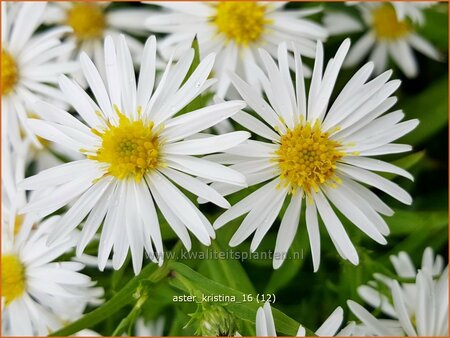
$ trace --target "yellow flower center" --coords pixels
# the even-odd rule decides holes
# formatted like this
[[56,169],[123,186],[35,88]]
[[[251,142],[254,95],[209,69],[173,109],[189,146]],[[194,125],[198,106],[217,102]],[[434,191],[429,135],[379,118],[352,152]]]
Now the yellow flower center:
[[395,10],[393,6],[389,4],[384,4],[374,9],[372,13],[373,23],[373,27],[376,35],[378,39],[383,40],[390,40],[397,39],[403,37],[411,32],[412,28],[409,22],[405,20],[401,21],[398,20]]
[[1,88],[2,96],[10,93],[14,88],[18,80],[18,71],[16,62],[10,53],[2,49],[1,64]]
[[336,166],[336,162],[344,156],[344,153],[338,150],[341,144],[329,138],[329,132],[321,132],[320,123],[316,122],[313,126],[310,122],[305,123],[301,123],[292,130],[288,130],[281,138],[280,146],[276,153],[278,156],[277,160],[281,173],[281,178],[284,182],[286,186],[290,186],[291,193],[295,193],[297,188],[300,188],[308,194],[313,190],[318,191],[318,186],[325,183],[333,177],[333,181],[339,182],[339,180],[334,174]]
[[76,3],[69,11],[68,9],[66,20],[68,25],[73,29],[74,33],[78,40],[88,40],[102,37],[106,24],[105,16],[103,10],[99,5],[90,3]]
[[216,14],[212,19],[212,21],[216,26],[219,32],[223,33],[229,40],[234,40],[237,44],[246,45],[259,39],[263,32],[266,25],[271,23],[273,21],[265,18],[267,6],[252,2],[220,2],[217,6],[217,10]]
[[8,254],[6,255],[2,255],[1,262],[2,264],[1,269],[2,275],[1,279],[2,285],[2,295],[5,299],[5,305],[7,305],[17,298],[21,296],[25,290],[25,278],[24,267],[17,256]]
[[124,115],[119,113],[119,124],[116,126],[112,126],[103,133],[93,128],[93,132],[102,138],[102,143],[101,147],[94,156],[88,156],[88,158],[109,164],[108,173],[119,179],[123,179],[133,177],[138,183],[146,173],[161,166],[161,143],[158,136],[161,130],[155,131],[153,122],[146,123],[141,120],[133,121]]

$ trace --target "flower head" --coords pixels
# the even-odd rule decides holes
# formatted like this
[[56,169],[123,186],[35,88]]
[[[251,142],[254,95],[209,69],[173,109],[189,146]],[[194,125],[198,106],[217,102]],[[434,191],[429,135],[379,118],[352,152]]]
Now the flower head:
[[[2,142],[2,148],[3,166],[2,189],[2,243],[1,266],[2,301],[2,335],[24,336],[45,335],[63,326],[69,321],[77,319],[83,312],[88,304],[100,304],[104,289],[94,287],[95,283],[86,275],[80,272],[84,267],[82,263],[63,261],[60,257],[74,246],[78,234],[74,233],[58,243],[48,246],[46,244],[49,235],[50,229],[58,224],[61,216],[52,216],[43,220],[32,214],[18,215],[17,210],[27,202],[24,192],[16,189],[15,183],[23,177],[25,160],[24,153],[16,151],[26,144],[22,144],[11,151],[7,142]],[[32,193],[31,200],[39,199],[38,195]]]
[[[299,49],[294,44],[296,73],[295,87],[292,82],[288,66],[287,44],[281,44],[278,49],[279,61],[278,66],[265,50],[260,49],[260,56],[265,66],[265,72],[254,64],[254,72],[261,82],[268,100],[238,76],[231,74],[232,82],[240,94],[260,119],[245,112],[238,113],[231,118],[269,142],[249,140],[227,151],[227,155],[214,155],[210,158],[223,163],[233,163],[230,167],[245,173],[249,185],[268,182],[222,214],[214,223],[216,229],[244,214],[248,214],[230,241],[231,246],[239,245],[255,231],[250,250],[255,250],[276,219],[286,199],[290,201],[282,219],[275,246],[274,268],[278,268],[284,260],[298,228],[303,200],[306,205],[306,224],[312,252],[314,270],[318,270],[320,259],[320,241],[318,216],[320,216],[339,254],[354,264],[358,264],[358,254],[341,222],[332,208],[331,203],[363,232],[380,244],[385,244],[389,228],[379,214],[390,215],[394,212],[363,184],[373,186],[407,205],[411,203],[411,196],[396,184],[371,171],[389,172],[412,179],[411,175],[402,169],[380,160],[372,159],[371,156],[403,152],[410,150],[410,146],[390,143],[418,126],[418,120],[400,122],[405,115],[399,110],[383,115],[396,103],[396,98],[391,96],[401,83],[397,80],[389,80],[390,70],[367,83],[373,68],[372,62],[364,66],[351,79],[331,104],[330,100],[337,77],[350,45],[347,39],[342,44],[323,72],[323,48],[319,42],[309,93],[306,92]],[[212,186],[224,195],[236,192],[239,188],[213,182]]]
[[2,115],[4,119],[2,126],[2,133],[13,146],[21,145],[23,137],[27,139],[37,147],[41,147],[36,137],[27,124],[27,112],[33,112],[33,103],[38,99],[44,99],[60,105],[64,104],[59,91],[52,86],[57,80],[58,75],[75,71],[78,67],[75,63],[67,62],[70,53],[74,46],[67,42],[62,43],[60,39],[67,29],[52,29],[42,32],[36,32],[42,23],[46,6],[46,2],[22,3],[5,2],[1,4],[2,8],[2,39],[1,72]]
[[[202,53],[216,52],[218,60],[214,69],[219,81],[216,88],[216,94],[220,97],[224,97],[229,93],[230,79],[227,71],[235,71],[253,85],[260,86],[251,69],[251,63],[260,62],[257,51],[258,47],[264,47],[276,58],[276,43],[283,41],[296,41],[305,56],[314,57],[315,41],[327,39],[327,31],[318,24],[306,17],[320,12],[320,8],[297,10],[289,10],[283,9],[284,3],[268,2],[214,2],[208,3],[158,2],[166,11],[162,13],[156,13],[147,19],[146,26],[153,32],[169,33],[160,45],[160,51],[163,57],[167,58],[173,54],[178,57],[184,54],[194,37],[198,38],[200,49]],[[309,73],[309,69],[305,68],[305,72]]]
[[[146,30],[144,27],[144,20],[153,12],[144,8],[114,8],[111,2],[50,2],[45,17],[45,23],[55,25],[61,27],[70,28],[67,34],[67,41],[76,46],[70,56],[73,60],[78,60],[81,53],[85,51],[93,60],[102,77],[106,79],[106,66],[104,58],[104,47],[103,43],[106,36],[111,36],[116,42],[122,33],[125,37],[128,44],[135,64],[140,64],[144,47],[141,41],[133,35],[145,36]],[[77,81],[84,87],[88,84],[80,71],[73,75]],[[158,61],[158,68],[162,64]]]
[[106,84],[89,56],[82,54],[80,60],[83,72],[96,99],[95,103],[77,83],[65,77],[60,78],[60,89],[83,119],[84,124],[68,113],[43,102],[35,104],[46,120],[30,120],[31,127],[42,137],[83,154],[84,159],[67,163],[41,172],[24,180],[20,185],[24,189],[37,190],[53,186],[54,193],[24,207],[21,212],[36,212],[42,215],[47,215],[73,201],[72,205],[50,237],[50,242],[56,241],[70,233],[86,218],[77,247],[77,255],[81,254],[103,222],[99,247],[99,268],[103,269],[113,248],[113,267],[117,269],[123,264],[130,248],[135,274],[141,270],[144,248],[151,260],[163,264],[163,246],[155,205],[159,208],[173,230],[190,250],[191,243],[187,228],[205,245],[209,245],[215,233],[210,223],[190,200],[176,187],[174,183],[222,207],[229,207],[228,202],[207,184],[192,176],[244,186],[246,181],[243,175],[224,166],[202,159],[198,155],[220,152],[241,143],[250,136],[248,132],[234,132],[218,136],[210,135],[194,135],[233,115],[246,105],[241,101],[232,101],[205,107],[174,117],[182,109],[215,82],[208,78],[214,63],[214,53],[206,56],[191,75],[186,78],[194,57],[194,51],[190,50],[176,65],[168,64],[159,84],[155,87],[156,38],[150,37],[147,41],[137,87],[130,52],[124,36],[117,45],[110,36],[105,41],[105,58],[108,64]]

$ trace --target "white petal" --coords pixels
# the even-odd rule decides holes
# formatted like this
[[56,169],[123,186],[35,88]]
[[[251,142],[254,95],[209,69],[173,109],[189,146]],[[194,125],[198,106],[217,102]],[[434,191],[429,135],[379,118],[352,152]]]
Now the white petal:
[[408,336],[418,336],[411,322],[406,306],[405,302],[404,297],[400,288],[398,281],[394,280],[391,289],[393,300],[394,307],[398,316],[398,318],[403,328]]
[[320,235],[318,222],[317,211],[316,207],[312,200],[310,202],[307,197],[306,208],[306,221],[307,231],[309,239],[311,249],[311,253],[313,262],[313,266],[314,272],[318,271],[320,264]]
[[330,206],[323,194],[320,191],[314,195],[314,200],[316,204],[318,210],[323,220],[323,222],[330,236],[333,240],[334,244],[340,249],[345,256],[352,264],[357,265],[359,262],[359,258],[355,248],[349,238],[342,224]]
[[412,199],[410,195],[397,184],[390,181],[378,175],[364,169],[357,168],[342,164],[339,164],[339,170],[340,170],[349,176],[363,183],[368,184],[377,188],[385,192],[399,201],[403,203],[408,205],[412,203]]
[[355,43],[350,51],[348,56],[344,64],[345,66],[350,67],[355,65],[359,63],[368,53],[375,42],[375,35],[371,32],[369,32],[364,35]]
[[370,220],[358,207],[358,203],[350,199],[345,193],[338,188],[333,188],[325,187],[324,191],[332,203],[336,206],[339,211],[362,231],[371,238],[377,242],[381,244],[387,244],[386,240],[380,233],[377,228]]
[[111,117],[114,115],[111,103],[102,78],[96,67],[92,61],[84,51],[80,56],[80,63],[85,77],[102,111],[106,116]]
[[250,211],[254,206],[258,204],[258,201],[262,198],[268,193],[274,190],[279,181],[278,179],[275,179],[244,198],[234,205],[229,209],[220,215],[216,220],[213,225],[215,229],[218,229],[230,221]]
[[389,336],[391,333],[383,324],[359,304],[351,300],[347,300],[347,304],[350,309],[357,318],[365,325],[372,330],[378,335],[383,336]]
[[169,166],[181,171],[215,181],[228,183],[233,185],[246,186],[245,177],[241,174],[234,170],[216,163],[197,158],[190,156],[172,155],[167,158]]
[[130,51],[126,41],[124,35],[120,35],[119,42],[117,57],[119,72],[119,78],[121,82],[122,94],[122,99],[123,107],[127,116],[136,116],[136,98],[137,94],[135,73]]
[[278,269],[282,264],[294,239],[299,225],[302,201],[303,193],[300,192],[292,196],[289,204],[282,219],[280,227],[278,231],[275,247],[275,254],[273,262],[273,268]]
[[395,62],[407,77],[413,78],[413,77],[417,76],[418,70],[418,66],[412,50],[410,46],[408,45],[406,41],[400,39],[396,41],[388,44],[388,48],[391,56]]
[[51,186],[55,186],[70,182],[74,176],[82,172],[93,170],[96,166],[94,162],[90,160],[79,160],[60,165],[55,167],[44,170],[33,176],[28,177],[22,181],[18,183],[18,187],[22,189],[31,190],[37,190],[46,188]]
[[386,162],[380,160],[364,157],[344,157],[342,161],[351,165],[359,167],[367,170],[385,172],[392,173],[409,179],[413,182],[414,178],[410,173],[405,170],[401,168]]
[[219,122],[225,120],[238,112],[245,107],[245,103],[241,101],[229,101],[224,103],[213,105],[203,108],[194,111],[169,120],[165,125],[165,128],[161,135],[163,137],[169,142],[174,142],[204,130],[213,126]]
[[180,220],[171,210],[171,209],[156,190],[152,190],[152,194],[161,212],[173,230],[180,239],[189,252],[191,248],[191,242],[188,231],[184,225]]
[[429,42],[418,35],[413,33],[409,36],[408,41],[411,45],[411,46],[417,50],[430,58],[441,62],[443,57],[436,48],[430,43]]
[[197,179],[170,168],[165,168],[160,171],[167,176],[176,183],[185,189],[193,193],[199,197],[203,198],[223,208],[229,208],[230,206],[227,200],[222,197],[218,192],[208,185]]
[[201,226],[202,222],[198,215],[194,211],[195,206],[172,184],[165,177],[155,171],[152,175],[147,178],[147,181],[152,190],[155,189],[169,206],[170,205],[173,211],[176,215],[195,236],[205,245],[210,245],[211,241],[209,236],[205,228]]
[[180,155],[200,155],[224,151],[241,143],[251,137],[250,133],[243,131],[237,131],[221,135],[208,137],[200,139],[188,140],[169,144],[164,147],[164,152],[169,154]]
[[338,330],[342,323],[343,319],[343,310],[341,307],[337,307],[333,312],[317,330],[315,333],[318,336],[334,336]]
[[145,44],[143,53],[142,62],[139,75],[137,93],[137,105],[142,107],[146,107],[149,101],[153,91],[155,79],[156,61],[156,39],[154,35],[151,35],[147,40]]

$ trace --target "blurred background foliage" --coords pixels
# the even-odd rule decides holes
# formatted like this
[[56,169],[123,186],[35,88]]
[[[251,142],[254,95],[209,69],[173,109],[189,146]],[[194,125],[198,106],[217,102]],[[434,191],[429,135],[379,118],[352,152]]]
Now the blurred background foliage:
[[[397,143],[413,144],[412,153],[382,157],[410,171],[415,177],[414,182],[390,175],[389,177],[410,192],[414,200],[413,206],[406,207],[385,195],[381,197],[397,211],[393,217],[386,218],[391,230],[387,245],[382,246],[369,239],[342,217],[344,225],[360,256],[360,263],[357,268],[339,257],[325,230],[321,234],[322,258],[319,271],[314,274],[304,220],[302,220],[290,252],[302,252],[303,260],[286,260],[279,270],[272,270],[272,260],[184,260],[179,263],[166,263],[161,269],[160,278],[136,284],[130,264],[126,264],[121,270],[100,272],[93,267],[86,271],[106,289],[106,299],[113,297],[128,297],[128,306],[105,305],[106,310],[101,320],[96,317],[96,325],[89,327],[104,335],[111,335],[122,321],[124,333],[132,334],[134,317],[129,317],[135,305],[135,292],[122,293],[128,282],[144,290],[147,295],[139,314],[149,321],[161,316],[165,317],[165,335],[193,335],[197,329],[195,320],[186,325],[197,308],[196,303],[173,303],[173,295],[193,293],[219,293],[241,295],[245,293],[274,293],[277,301],[273,304],[277,330],[281,333],[294,335],[299,322],[308,328],[317,329],[337,306],[343,306],[345,313],[345,321],[355,319],[350,315],[345,303],[347,299],[360,300],[356,292],[358,286],[370,280],[374,272],[388,272],[393,270],[388,257],[403,250],[408,252],[418,267],[424,249],[429,246],[446,258],[448,251],[448,8],[447,3],[441,3],[426,10],[426,23],[419,32],[437,47],[445,57],[444,62],[436,62],[416,53],[420,71],[418,77],[411,79],[405,78],[391,62],[395,77],[402,80],[402,85],[396,94],[399,100],[394,109],[403,109],[407,119],[418,118],[421,125]],[[239,331],[243,335],[255,335],[254,322],[259,303],[222,304],[236,319]],[[193,238],[193,253],[208,250],[222,251],[228,247],[228,242],[242,220],[238,218],[220,229],[211,247],[206,248]],[[326,10],[330,8],[342,10],[357,16],[356,10],[341,3],[297,3],[289,3],[289,8],[303,8],[320,5]],[[160,216],[164,241],[167,250],[181,250],[175,235]],[[258,252],[273,250],[281,217],[279,217],[259,247]],[[330,37],[325,45],[326,59],[333,56],[345,36]],[[357,69],[342,69],[334,92],[335,96]],[[210,220],[214,221],[221,212],[220,208],[207,204],[200,207]],[[251,187],[229,197],[233,205],[258,187]],[[114,3],[116,7],[143,6],[138,3]],[[249,240],[234,249],[249,252]],[[97,243],[91,243],[86,252],[96,255]],[[350,34],[351,41],[356,41],[361,34]],[[323,14],[316,14],[313,18],[319,22]],[[95,310],[93,317],[102,311]],[[185,191],[195,202],[195,197]],[[312,60],[305,60],[312,67]]]

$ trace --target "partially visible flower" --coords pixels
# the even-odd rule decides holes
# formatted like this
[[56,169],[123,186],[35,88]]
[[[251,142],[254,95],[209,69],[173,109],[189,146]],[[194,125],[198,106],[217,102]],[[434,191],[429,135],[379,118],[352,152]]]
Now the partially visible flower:
[[[313,58],[317,39],[322,41],[327,38],[327,32],[324,28],[306,17],[320,12],[320,8],[297,10],[284,9],[285,2],[176,2],[147,2],[151,4],[157,4],[166,10],[161,13],[156,13],[148,18],[145,25],[153,32],[169,33],[162,41],[159,47],[163,57],[168,58],[173,55],[178,59],[190,48],[192,40],[197,37],[199,44],[201,55],[213,52],[217,53],[217,61],[214,70],[216,76],[219,80],[216,89],[217,96],[226,97],[230,85],[229,71],[235,71],[253,85],[260,86],[251,67],[252,62],[261,62],[257,52],[258,47],[265,48],[272,56],[277,57],[277,43],[284,41],[295,41],[304,56]],[[289,66],[293,67],[294,63],[290,55]],[[309,74],[309,68],[304,70]]]
[[398,281],[382,274],[374,274],[375,280],[367,285],[363,285],[358,288],[358,295],[368,304],[382,313],[376,317],[359,304],[351,300],[347,302],[349,307],[354,314],[362,323],[368,335],[395,336],[403,335],[412,336],[448,336],[448,266],[444,268],[443,258],[439,255],[435,259],[431,248],[427,248],[423,254],[421,268],[417,271],[408,254],[402,251],[396,256],[391,256],[391,261],[399,278],[406,279],[411,279],[411,281]]
[[[343,310],[341,307],[337,307],[332,313],[314,333],[318,336],[352,336],[355,324],[351,322],[345,327],[339,331],[343,321]],[[256,321],[256,336],[277,336],[274,320],[272,313],[271,307],[269,302],[266,302],[263,307],[260,307],[257,312]],[[300,324],[296,336],[299,337],[304,337],[306,333],[305,328]]]
[[55,188],[52,193],[23,207],[21,212],[35,212],[44,217],[73,201],[73,205],[62,218],[50,237],[50,243],[67,237],[86,217],[77,247],[78,257],[103,223],[98,252],[98,265],[102,271],[112,250],[114,269],[122,267],[130,248],[135,274],[141,270],[145,250],[151,260],[163,264],[163,247],[155,203],[172,228],[187,248],[191,249],[190,230],[203,244],[208,245],[215,234],[210,222],[186,196],[173,183],[222,207],[229,208],[229,203],[217,192],[195,176],[221,182],[245,186],[245,177],[236,171],[196,156],[223,151],[245,141],[251,134],[241,131],[216,136],[196,134],[235,114],[246,105],[241,101],[232,101],[208,106],[174,117],[182,109],[213,84],[214,80],[208,78],[214,63],[214,53],[205,57],[188,79],[185,79],[193,61],[194,51],[190,50],[174,65],[169,62],[159,84],[155,86],[156,39],[152,36],[147,40],[137,86],[129,48],[123,36],[116,45],[110,36],[105,39],[105,58],[107,62],[107,80],[103,81],[97,68],[86,54],[81,54],[80,61],[83,72],[96,100],[95,103],[78,84],[64,76],[60,78],[60,89],[85,122],[80,122],[67,112],[43,102],[36,102],[36,109],[45,118],[29,120],[30,125],[42,137],[82,154],[84,159],[67,163],[41,172],[22,181],[19,185],[24,189],[40,191],[49,187]]
[[[88,304],[99,304],[103,295],[103,289],[94,287],[95,283],[87,276],[79,272],[85,267],[81,263],[66,261],[57,261],[59,257],[76,244],[76,234],[67,237],[59,243],[48,246],[46,244],[50,229],[60,220],[60,216],[53,216],[43,220],[32,214],[20,215],[16,213],[17,208],[26,203],[24,193],[13,188],[18,178],[23,177],[24,162],[23,154],[11,153],[6,142],[2,143],[3,178],[2,225],[1,283],[2,287],[2,336],[26,336],[45,335],[80,317]],[[39,196],[33,195],[32,199]]]
[[[231,118],[235,121],[268,141],[249,140],[226,151],[226,155],[212,155],[210,159],[225,163],[245,174],[249,185],[265,182],[263,186],[228,209],[214,222],[214,227],[218,229],[234,219],[247,214],[230,241],[231,246],[239,245],[255,232],[250,248],[254,252],[277,218],[285,201],[289,201],[283,216],[276,240],[273,267],[278,269],[283,262],[294,238],[301,220],[302,202],[306,204],[306,226],[311,248],[314,270],[318,270],[320,262],[320,248],[319,215],[340,256],[356,265],[359,261],[359,256],[344,227],[333,209],[332,204],[351,222],[377,243],[385,244],[389,229],[386,223],[380,215],[393,215],[393,210],[365,185],[373,186],[405,204],[412,204],[411,196],[398,185],[373,172],[387,172],[413,179],[409,173],[397,166],[370,157],[407,151],[411,149],[409,145],[390,143],[417,127],[418,120],[401,121],[404,117],[403,111],[398,110],[384,115],[398,100],[391,96],[400,85],[400,80],[389,80],[392,72],[388,71],[368,82],[374,66],[370,62],[356,72],[337,96],[334,102],[330,102],[337,77],[350,45],[347,38],[324,69],[323,45],[318,42],[316,59],[309,91],[305,91],[305,86],[299,49],[295,50],[296,75],[294,87],[289,70],[286,44],[280,44],[278,66],[267,52],[261,49],[260,54],[264,61],[265,73],[254,64],[254,72],[261,80],[267,100],[262,95],[236,75],[231,74],[233,83],[250,108],[254,110],[258,118],[242,111]],[[225,196],[237,191],[241,188],[213,182],[212,187]]]
[[[104,56],[104,37],[111,36],[116,42],[120,34],[124,35],[131,52],[133,60],[136,64],[140,64],[144,45],[136,38],[132,35],[144,36],[148,35],[147,30],[144,26],[145,19],[154,11],[143,8],[111,8],[111,2],[50,2],[47,10],[45,14],[45,20],[47,24],[53,24],[70,28],[70,32],[67,40],[78,47],[72,52],[72,58],[77,61],[81,53],[84,52],[93,60],[101,75],[105,80],[106,72],[106,68]],[[75,78],[84,86],[86,83],[80,71]]]
[[2,11],[2,53],[1,58],[2,134],[7,136],[13,147],[21,144],[22,134],[39,148],[40,144],[27,123],[27,115],[34,101],[41,99],[63,104],[62,93],[53,86],[57,83],[58,75],[71,73],[79,67],[76,63],[67,61],[70,53],[75,46],[70,43],[61,43],[61,36],[71,29],[61,28],[52,29],[37,33],[36,31],[41,25],[46,6],[46,2],[1,2]]
[[419,69],[413,51],[416,50],[434,60],[440,61],[443,57],[434,46],[417,33],[417,28],[424,23],[422,8],[427,6],[421,3],[407,2],[382,3],[378,2],[365,2],[355,4],[361,14],[364,24],[347,14],[340,12],[330,12],[325,15],[324,22],[331,35],[360,31],[364,32],[363,36],[356,42],[350,51],[344,65],[349,67],[357,65],[370,53],[369,58],[375,65],[375,70],[377,74],[385,70],[390,58],[406,76],[411,78],[417,76]]

